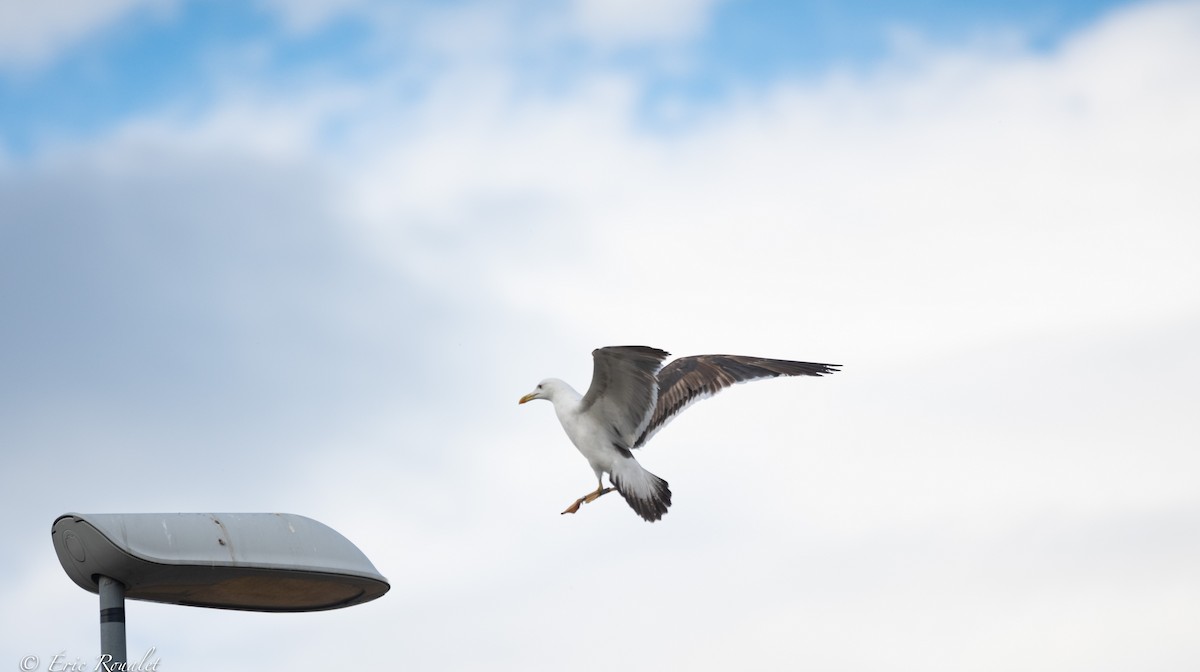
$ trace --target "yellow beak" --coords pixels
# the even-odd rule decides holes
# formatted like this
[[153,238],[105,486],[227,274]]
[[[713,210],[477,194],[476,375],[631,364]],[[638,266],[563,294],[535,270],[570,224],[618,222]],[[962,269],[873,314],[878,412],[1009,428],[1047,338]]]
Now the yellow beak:
[[535,393],[530,393],[520,398],[518,403],[523,404],[527,402],[536,398]]

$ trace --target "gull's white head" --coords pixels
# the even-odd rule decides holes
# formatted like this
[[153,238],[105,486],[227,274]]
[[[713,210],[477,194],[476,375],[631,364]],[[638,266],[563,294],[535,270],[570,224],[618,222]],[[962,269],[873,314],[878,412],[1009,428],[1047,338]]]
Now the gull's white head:
[[556,392],[566,384],[562,381],[557,379],[552,378],[541,381],[533,391],[520,398],[519,405],[537,399],[544,399],[553,401]]

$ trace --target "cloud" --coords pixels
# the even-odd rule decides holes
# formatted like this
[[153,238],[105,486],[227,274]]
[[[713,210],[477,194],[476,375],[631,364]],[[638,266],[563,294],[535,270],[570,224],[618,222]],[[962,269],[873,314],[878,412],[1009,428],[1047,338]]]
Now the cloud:
[[498,28],[509,33],[506,40],[510,40],[518,33],[543,40],[550,35],[542,31],[549,27],[594,45],[607,48],[654,45],[691,40],[703,33],[719,0],[666,0],[650,4],[619,0],[605,2],[594,0],[574,0],[552,3],[530,3],[517,0],[494,3],[464,3],[449,7],[428,3],[412,3],[400,9],[388,3],[369,0],[324,0],[299,4],[264,0],[262,4],[278,15],[294,31],[312,31],[339,19],[349,17],[367,17],[373,22],[382,22],[390,31],[412,29],[414,21],[422,24],[422,31],[413,31],[415,37],[431,28],[439,40],[454,39],[451,33],[458,33],[458,46],[469,47],[481,32],[499,37]]
[[177,3],[173,0],[97,0],[93,2],[32,4],[14,0],[0,1],[0,68],[22,70],[40,67],[52,62],[64,52],[98,32],[115,25],[122,19],[145,7],[157,12],[172,11]]
[[[571,97],[533,95],[513,102],[500,82],[470,70],[442,81],[400,131],[371,127],[392,140],[364,160],[363,178],[354,182],[353,207],[364,222],[425,221],[466,230],[485,220],[489,230],[540,232],[537,239],[514,238],[512,252],[480,261],[499,272],[487,291],[507,290],[503,299],[601,332],[609,325],[650,325],[680,338],[686,332],[732,340],[740,320],[766,321],[758,337],[821,325],[839,325],[842,348],[884,321],[893,346],[935,349],[972,339],[1006,338],[1037,330],[1114,326],[1132,319],[1163,320],[1196,303],[1194,273],[1186,252],[1198,242],[1186,223],[1193,211],[1180,179],[1194,173],[1186,130],[1196,109],[1195,93],[1174,75],[1149,90],[1157,68],[1112,71],[1105,62],[1138,60],[1145,49],[1172,55],[1158,60],[1170,71],[1198,59],[1187,39],[1164,45],[1154,30],[1123,32],[1105,24],[1049,55],[960,51],[931,53],[904,68],[802,83],[784,81],[704,110],[696,124],[664,137],[643,133],[637,125],[638,84],[604,72],[574,85]],[[569,229],[570,253],[554,253],[538,243],[544,234],[563,242]],[[503,204],[521,208],[521,224],[509,222]],[[422,254],[417,247],[392,245],[410,258]]]
[[641,3],[630,0],[609,1],[597,0],[576,0],[572,4],[573,14],[582,34],[594,41],[603,44],[625,44],[643,42],[662,42],[696,37],[703,31],[717,0],[671,0],[655,3]]
[[259,4],[273,12],[283,19],[285,25],[294,33],[301,33],[313,31],[342,16],[360,13],[371,5],[370,0],[312,0],[302,3],[287,2],[282,0],[260,0]]
[[[0,298],[5,316],[0,442],[18,447],[7,503],[23,512],[12,538],[41,555],[4,560],[10,580],[53,584],[46,528],[64,510],[283,510],[309,515],[338,529],[362,547],[395,587],[385,599],[345,612],[279,617],[130,604],[131,652],[157,646],[166,665],[219,663],[230,669],[325,665],[454,669],[611,668],[614,656],[595,652],[596,632],[621,643],[620,657],[638,666],[813,667],[947,669],[1093,669],[1107,660],[1149,659],[1178,668],[1198,655],[1189,632],[1200,591],[1186,558],[1196,550],[1180,532],[1197,523],[1194,394],[1199,276],[1194,263],[1197,88],[1189,74],[1200,61],[1194,4],[1159,4],[1120,11],[1049,51],[924,47],[873,69],[749,86],[715,100],[685,101],[687,123],[650,129],[640,114],[647,86],[638,71],[588,62],[568,84],[543,88],[475,50],[414,76],[407,61],[367,82],[308,81],[265,94],[239,79],[202,114],[148,114],[86,143],[60,145],[0,168]],[[545,405],[517,407],[516,399],[547,374],[586,386],[593,346],[640,341],[682,353],[724,351],[842,362],[837,377],[745,385],[695,407],[659,435],[641,459],[671,482],[677,502],[662,524],[644,525],[617,500],[600,500],[573,518],[557,512],[593,484]],[[62,609],[94,620],[94,599],[64,581]]]

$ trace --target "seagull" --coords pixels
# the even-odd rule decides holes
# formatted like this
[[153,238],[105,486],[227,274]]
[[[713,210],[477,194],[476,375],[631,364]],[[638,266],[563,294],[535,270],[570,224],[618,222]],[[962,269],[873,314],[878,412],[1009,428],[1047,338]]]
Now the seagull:
[[[678,358],[663,366],[670,353],[648,346],[610,346],[593,350],[594,372],[587,394],[581,395],[563,380],[548,377],[518,401],[520,405],[539,398],[550,401],[566,434],[590,465],[599,483],[596,490],[576,500],[562,514],[576,513],[580,506],[616,489],[637,514],[650,523],[661,519],[671,505],[671,492],[666,481],[643,468],[630,451],[641,447],[671,420],[690,405],[736,383],[781,376],[820,376],[837,372],[841,366],[736,355],[701,355]],[[608,474],[611,486],[604,488],[603,475]]]

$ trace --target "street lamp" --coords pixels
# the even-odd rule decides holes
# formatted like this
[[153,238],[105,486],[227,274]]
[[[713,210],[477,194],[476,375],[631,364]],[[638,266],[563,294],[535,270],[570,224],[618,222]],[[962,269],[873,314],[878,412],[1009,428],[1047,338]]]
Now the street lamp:
[[126,662],[124,598],[192,606],[267,612],[296,612],[334,609],[364,603],[384,595],[391,586],[360,550],[338,532],[314,520],[293,514],[269,513],[65,514],[56,519],[52,527],[52,540],[60,563],[75,584],[100,596],[101,654],[112,663]]

